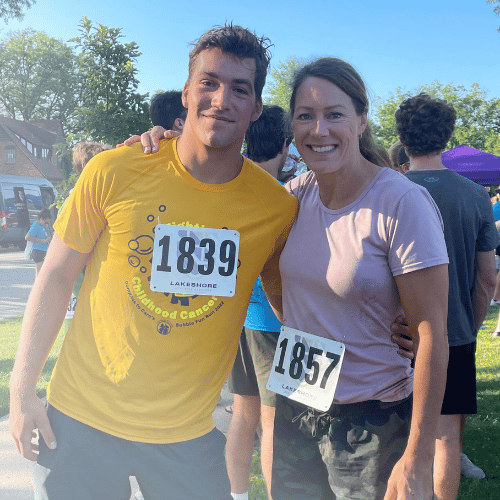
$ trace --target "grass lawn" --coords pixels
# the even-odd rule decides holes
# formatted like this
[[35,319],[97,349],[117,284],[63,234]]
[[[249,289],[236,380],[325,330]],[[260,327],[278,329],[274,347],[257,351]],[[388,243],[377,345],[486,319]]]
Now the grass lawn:
[[[0,417],[6,415],[9,411],[9,389],[8,387],[10,375],[13,367],[18,344],[22,320],[22,316],[0,320]],[[57,358],[59,354],[66,329],[64,323],[56,340],[37,384],[37,394],[41,397],[46,396],[46,388]]]
[[[484,324],[485,328],[479,332],[476,358],[478,387],[478,415],[468,417],[465,429],[464,450],[471,460],[485,470],[487,478],[482,480],[474,480],[462,478],[458,500],[500,500],[500,462],[497,456],[500,451],[500,337],[494,338],[490,335],[496,326],[499,310],[497,306],[491,307]],[[16,352],[20,332],[22,317],[0,320],[0,416],[7,414],[9,404],[8,383]],[[64,336],[65,326],[62,327],[37,385],[38,396],[44,397],[49,378],[60,350]],[[250,493],[250,500],[267,500],[266,489],[260,470],[259,459],[259,450],[255,449],[252,467]]]

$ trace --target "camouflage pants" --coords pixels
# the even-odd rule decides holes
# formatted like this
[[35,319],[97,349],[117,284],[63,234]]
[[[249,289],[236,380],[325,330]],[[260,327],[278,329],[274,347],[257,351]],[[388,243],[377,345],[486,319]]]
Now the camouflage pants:
[[395,464],[404,452],[409,434],[412,404],[411,397],[394,403],[384,403],[377,401],[332,406],[329,412],[323,413],[278,396],[275,418],[272,487],[272,500],[383,500],[389,477]]

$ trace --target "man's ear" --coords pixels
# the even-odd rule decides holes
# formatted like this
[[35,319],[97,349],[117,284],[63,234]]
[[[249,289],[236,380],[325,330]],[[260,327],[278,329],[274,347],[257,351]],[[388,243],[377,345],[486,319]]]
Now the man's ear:
[[262,99],[260,98],[256,101],[254,109],[251,116],[250,121],[255,121],[259,118],[261,114],[263,109],[263,106]]
[[279,154],[283,155],[284,153],[288,154],[288,150],[289,146],[287,146],[287,141],[286,138],[283,144],[282,148]]
[[179,131],[182,132],[184,126],[185,120],[182,120],[184,119],[177,117],[174,121],[173,127],[174,129]]
[[186,81],[186,82],[184,85],[182,92],[182,102],[183,106],[187,109],[188,108],[187,103],[187,98],[189,83],[189,81]]

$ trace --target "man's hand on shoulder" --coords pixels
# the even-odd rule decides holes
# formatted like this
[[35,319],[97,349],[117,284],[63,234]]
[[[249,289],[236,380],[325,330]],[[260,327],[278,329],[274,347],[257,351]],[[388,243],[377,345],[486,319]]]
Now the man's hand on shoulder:
[[171,130],[167,130],[160,126],[154,126],[151,130],[146,132],[141,135],[134,135],[125,140],[123,143],[117,145],[116,147],[131,146],[137,142],[141,142],[145,154],[156,153],[159,149],[160,140],[165,139],[170,139],[179,136],[181,133]]

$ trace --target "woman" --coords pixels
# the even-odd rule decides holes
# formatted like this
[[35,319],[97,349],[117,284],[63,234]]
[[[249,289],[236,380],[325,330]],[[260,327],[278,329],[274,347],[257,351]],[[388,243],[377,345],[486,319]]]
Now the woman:
[[[291,181],[287,187],[300,201],[299,214],[281,257],[280,268],[283,285],[283,313],[285,325],[321,338],[328,338],[345,344],[345,354],[332,406],[328,412],[319,412],[281,396],[276,409],[272,495],[274,500],[315,499],[432,499],[432,459],[436,426],[444,388],[447,360],[446,322],[448,289],[447,256],[440,215],[428,192],[389,168],[386,156],[375,147],[367,122],[368,102],[363,81],[351,66],[339,59],[321,58],[302,68],[295,77],[290,106],[297,149],[310,171]],[[413,375],[409,360],[397,355],[397,348],[391,343],[389,327],[395,317],[404,312],[418,347],[412,408]]]
[[36,275],[38,275],[44,260],[50,240],[46,230],[52,219],[49,209],[43,208],[39,213],[35,222],[33,223],[25,237],[26,241],[30,241],[33,242],[33,250],[31,254],[31,257],[34,261],[36,265]]

